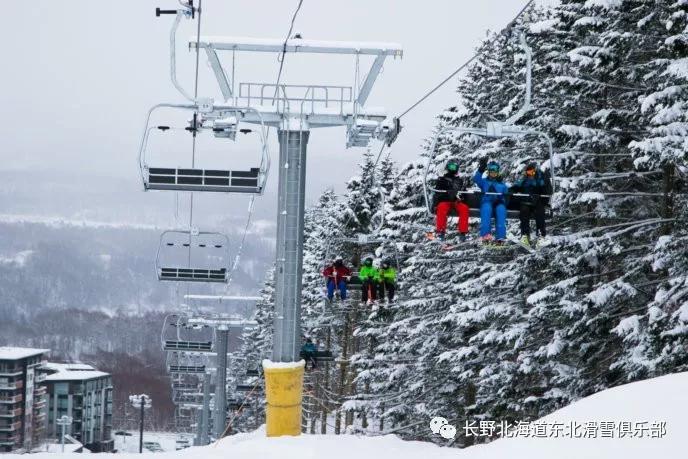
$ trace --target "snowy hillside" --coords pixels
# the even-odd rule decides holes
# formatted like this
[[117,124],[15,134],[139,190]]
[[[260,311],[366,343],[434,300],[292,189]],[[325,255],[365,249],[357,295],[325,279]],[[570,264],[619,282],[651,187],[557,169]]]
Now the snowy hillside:
[[[685,442],[683,434],[688,427],[688,373],[679,373],[610,389],[585,398],[540,420],[549,427],[560,423],[564,425],[564,436],[568,426],[583,426],[580,431],[581,438],[510,438],[468,449],[459,457],[469,459],[494,459],[507,457],[511,459],[568,459],[609,459],[613,458],[634,459],[645,459],[651,457],[670,459],[685,457]],[[625,427],[624,423],[630,423],[630,432],[619,438]],[[653,423],[665,423],[665,432],[660,424],[653,427]],[[613,438],[604,438],[603,435],[613,435]],[[590,433],[585,435],[587,424]],[[614,423],[606,426],[602,423]],[[598,438],[591,438],[594,433]]]
[[[408,442],[391,435],[380,437],[322,435],[294,437],[266,438],[262,429],[251,433],[235,435],[208,447],[188,449],[178,453],[159,453],[154,457],[204,458],[254,459],[259,458],[301,459],[321,458],[334,459],[370,458],[416,459],[420,457],[432,458],[491,459],[503,458],[518,459],[587,459],[604,458],[645,459],[649,457],[672,459],[684,456],[683,432],[688,428],[688,413],[684,410],[688,405],[688,373],[682,373],[617,387],[586,398],[539,421],[548,424],[579,425],[597,423],[597,429],[587,429],[601,437],[603,430],[601,422],[631,423],[633,433],[624,438],[618,438],[618,428],[613,438],[519,438],[499,440],[489,444],[458,450],[420,442]],[[666,434],[659,438],[651,438],[655,430],[649,427],[646,431],[643,422],[650,426],[655,422],[666,422]],[[37,454],[34,459],[50,458],[49,454]],[[642,438],[633,435],[643,432]],[[135,436],[128,443],[134,443]]]

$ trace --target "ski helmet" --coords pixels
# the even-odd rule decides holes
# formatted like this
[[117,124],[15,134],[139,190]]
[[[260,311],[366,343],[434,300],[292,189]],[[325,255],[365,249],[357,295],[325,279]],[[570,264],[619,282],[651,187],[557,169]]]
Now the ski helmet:
[[500,171],[500,165],[496,161],[492,161],[488,163],[487,168],[488,172],[495,172],[499,173]]
[[455,160],[449,160],[446,165],[445,168],[447,171],[455,174],[458,173],[459,165],[457,161]]

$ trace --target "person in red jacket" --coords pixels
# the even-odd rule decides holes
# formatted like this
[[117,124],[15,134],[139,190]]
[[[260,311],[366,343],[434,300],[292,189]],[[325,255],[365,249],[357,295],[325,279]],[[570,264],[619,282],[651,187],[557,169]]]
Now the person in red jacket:
[[335,289],[339,289],[342,302],[347,299],[347,284],[351,277],[352,273],[350,269],[344,264],[342,257],[338,256],[335,261],[323,270],[323,275],[327,280],[327,298],[331,303],[333,299]]

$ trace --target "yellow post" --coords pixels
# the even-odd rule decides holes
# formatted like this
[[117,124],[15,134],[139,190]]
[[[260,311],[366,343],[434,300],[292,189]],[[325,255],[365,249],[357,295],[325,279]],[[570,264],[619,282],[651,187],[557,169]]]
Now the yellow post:
[[266,432],[268,437],[273,437],[287,435],[298,436],[301,432],[303,379],[305,363],[304,361],[285,363],[274,363],[264,359],[263,366],[265,376],[266,398]]

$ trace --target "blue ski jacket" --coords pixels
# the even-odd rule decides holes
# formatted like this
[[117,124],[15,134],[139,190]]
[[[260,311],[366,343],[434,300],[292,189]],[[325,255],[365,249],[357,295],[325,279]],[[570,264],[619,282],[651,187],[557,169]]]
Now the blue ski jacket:
[[481,203],[490,203],[492,204],[500,202],[506,203],[506,194],[509,190],[508,186],[501,181],[483,177],[483,173],[478,170],[474,175],[474,181],[483,193],[498,193],[503,196],[499,196],[492,194],[483,194],[481,198]]

